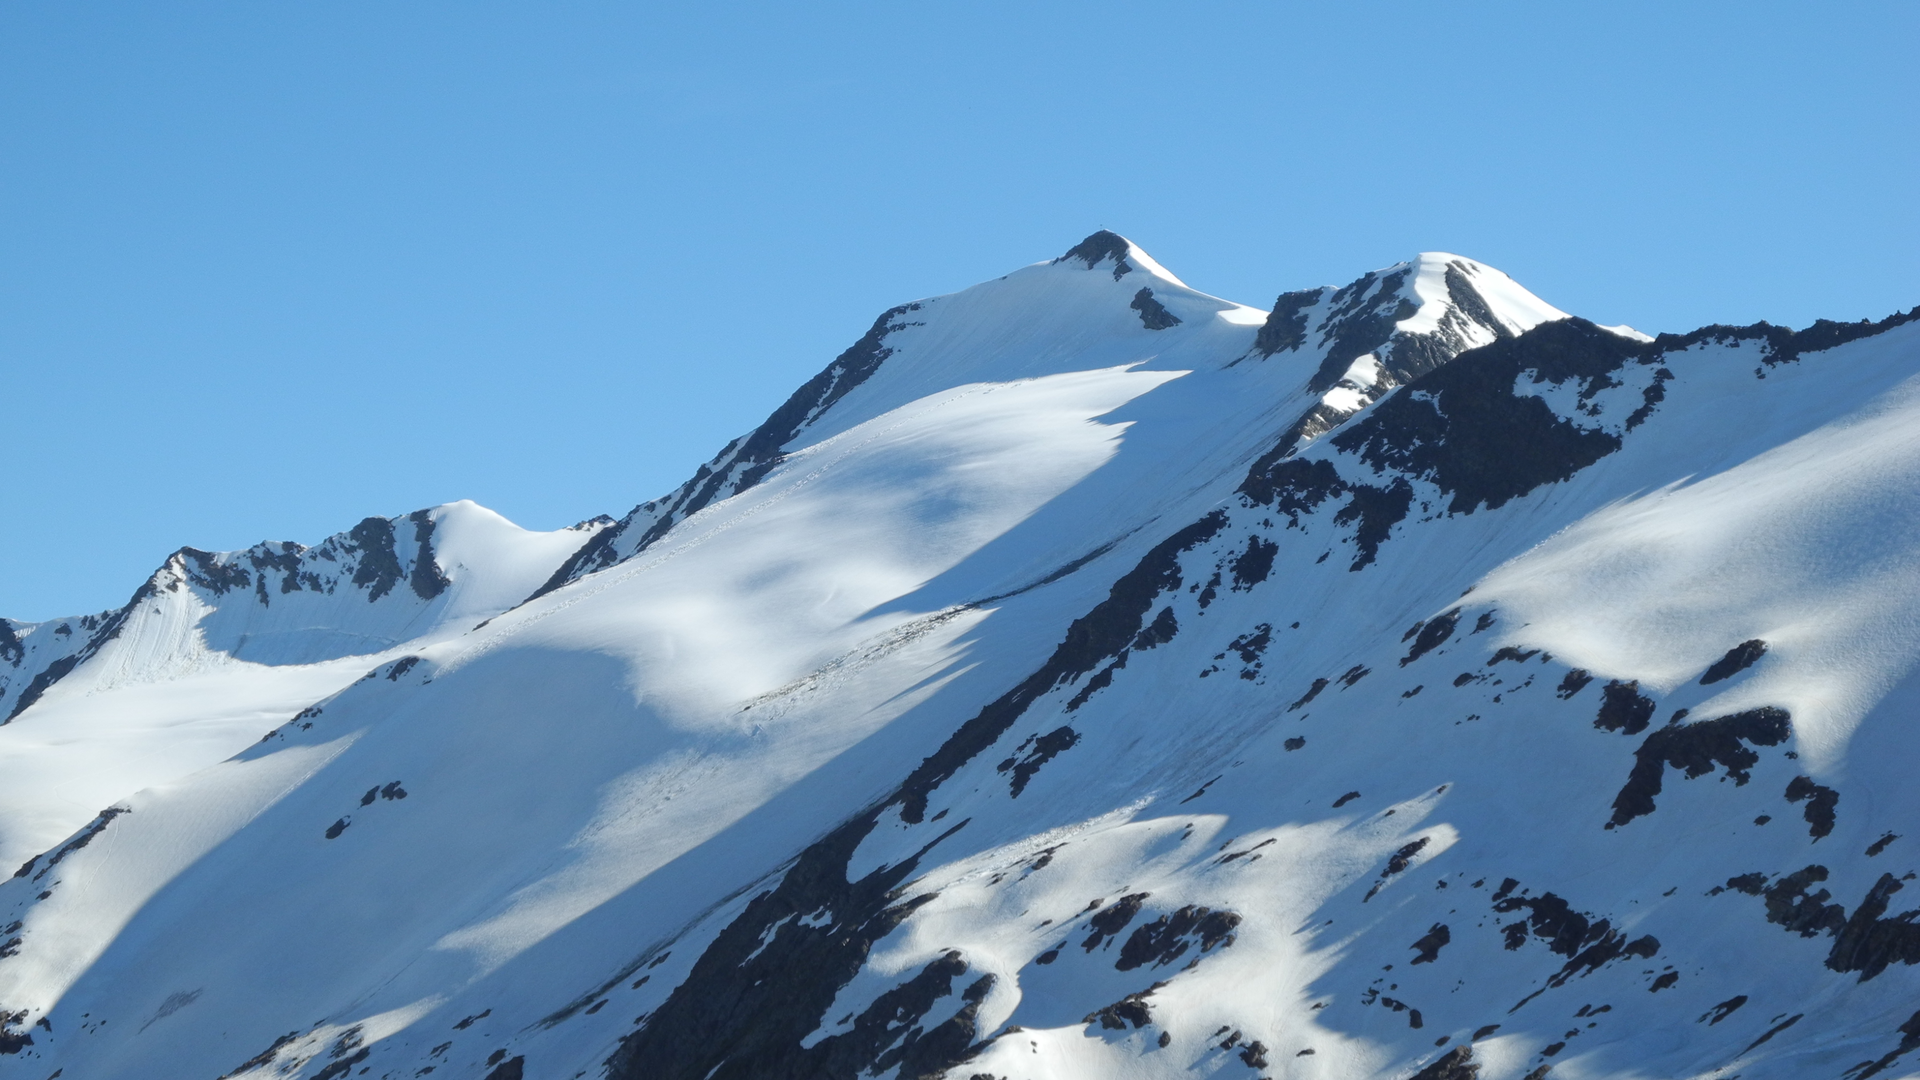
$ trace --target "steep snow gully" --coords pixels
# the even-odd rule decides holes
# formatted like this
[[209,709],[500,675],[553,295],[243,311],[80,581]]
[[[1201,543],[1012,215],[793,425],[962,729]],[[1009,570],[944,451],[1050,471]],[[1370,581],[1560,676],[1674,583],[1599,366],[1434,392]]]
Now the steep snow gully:
[[227,554],[181,549],[118,611],[0,629],[0,844],[19,869],[0,886],[0,1078],[633,1080],[1174,1078],[1868,1078],[1920,1071],[1920,731],[1920,308],[1873,323],[1719,327],[1657,338],[1568,316],[1488,266],[1441,252],[1254,309],[1195,292],[1123,237],[1101,231],[1055,259],[958,293],[896,306],[766,420],[665,497],[555,533],[529,533],[468,502],[366,521],[311,548],[281,541]]

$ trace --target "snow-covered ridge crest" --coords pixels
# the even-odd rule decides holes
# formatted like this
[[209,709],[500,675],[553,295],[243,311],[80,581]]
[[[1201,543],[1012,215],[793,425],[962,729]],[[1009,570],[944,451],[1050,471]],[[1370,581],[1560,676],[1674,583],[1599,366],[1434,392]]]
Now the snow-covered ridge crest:
[[0,623],[0,829],[0,858],[23,858],[67,834],[112,800],[211,765],[257,740],[263,731],[357,679],[369,666],[465,630],[512,606],[605,523],[597,521],[549,533],[529,532],[468,500],[389,518],[372,517],[313,546],[273,541],[230,553],[180,548],[116,611],[37,624]]
[[1102,229],[1057,258],[953,294],[913,301],[884,311],[863,336],[799,389],[756,430],[731,442],[672,494],[641,504],[582,549],[534,594],[538,596],[633,557],[703,508],[754,487],[789,453],[912,401],[971,382],[1035,377],[1152,358],[1183,338],[1238,332],[1261,318],[1257,310],[1192,290],[1127,238]]
[[1332,428],[1390,390],[1464,351],[1566,316],[1491,267],[1447,253],[1431,253],[1366,275],[1340,290],[1328,287],[1285,293],[1267,313],[1194,291],[1126,237],[1101,229],[1056,258],[955,294],[916,301],[885,311],[863,337],[796,393],[757,430],[732,442],[671,495],[642,504],[584,548],[541,587],[536,596],[632,557],[704,507],[756,485],[785,453],[913,399],[900,390],[921,397],[975,379],[1058,373],[1057,360],[1071,357],[1080,364],[1094,348],[1091,331],[1108,330],[1125,355],[1150,358],[1179,336],[1259,325],[1247,357],[1300,352],[1319,363],[1308,388],[1321,395],[1296,422],[1294,441],[1302,444]]
[[0,671],[0,703],[10,721],[62,680],[94,690],[178,676],[223,659],[278,666],[374,654],[434,632],[440,625],[481,620],[510,606],[520,585],[543,564],[563,558],[604,526],[595,520],[551,535],[528,533],[479,505],[464,500],[392,518],[372,517],[311,547],[290,541],[264,542],[244,550],[216,553],[185,546],[172,554],[121,610],[38,625],[22,645],[56,637],[72,648],[47,650],[42,662],[31,664],[25,648],[0,646],[0,659],[12,665]]

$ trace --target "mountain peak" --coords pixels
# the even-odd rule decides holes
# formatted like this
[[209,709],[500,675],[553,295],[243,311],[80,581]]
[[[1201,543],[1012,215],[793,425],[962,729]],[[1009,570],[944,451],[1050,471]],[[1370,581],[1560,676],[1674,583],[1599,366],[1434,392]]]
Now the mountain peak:
[[1101,229],[1089,235],[1061,256],[1051,261],[1055,265],[1075,260],[1084,263],[1086,269],[1092,270],[1110,264],[1113,278],[1117,281],[1137,269],[1174,284],[1184,286],[1183,282],[1126,237],[1106,229]]
[[1082,260],[1088,269],[1096,268],[1102,263],[1110,260],[1114,263],[1113,272],[1116,280],[1133,269],[1125,260],[1133,245],[1124,237],[1109,230],[1101,229],[1089,235],[1053,262],[1058,263],[1073,259]]
[[[1356,358],[1370,354],[1385,363],[1397,382],[1404,382],[1463,350],[1517,335],[1545,322],[1568,318],[1567,313],[1543,301],[1502,272],[1484,264],[1446,252],[1422,252],[1417,258],[1368,273],[1336,291],[1328,287],[1287,292],[1276,301],[1254,347],[1263,355],[1297,350],[1308,344],[1311,331],[1330,347],[1314,385],[1330,387]],[[1397,365],[1389,358],[1404,353]]]
[[1449,309],[1456,309],[1471,320],[1491,330],[1516,335],[1544,322],[1567,318],[1569,314],[1544,301],[1496,268],[1450,252],[1423,252],[1405,266],[1411,268],[1411,288],[1415,302],[1421,305],[1414,315],[1398,323],[1398,330],[1409,333],[1433,333],[1438,329]]

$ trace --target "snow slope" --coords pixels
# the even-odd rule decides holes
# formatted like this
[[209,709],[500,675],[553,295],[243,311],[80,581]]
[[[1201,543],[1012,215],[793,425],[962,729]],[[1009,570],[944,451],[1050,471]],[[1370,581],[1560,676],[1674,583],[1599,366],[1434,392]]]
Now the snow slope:
[[310,548],[291,542],[267,542],[244,551],[213,554],[186,547],[174,553],[121,610],[32,625],[1,622],[0,674],[0,855],[9,866],[55,844],[115,799],[149,785],[174,780],[233,755],[302,708],[355,680],[386,653],[460,632],[512,606],[602,527],[601,521],[551,533],[530,533],[472,502],[462,501],[392,519],[371,518]]
[[[0,1076],[139,1077],[1116,1077],[1782,1077],[1898,1074],[1920,1043],[1920,937],[1896,895],[1912,872],[1914,656],[1917,319],[1647,336],[1566,316],[1491,268],[1440,252],[1255,310],[1192,291],[1122,237],[1099,232],[1059,258],[955,294],[901,306],[681,488],[602,528],[524,540],[443,507],[431,538],[390,519],[392,565],[361,560],[329,580],[356,603],[279,616],[284,577],[225,583],[254,556],[176,557],[184,613],[135,614],[8,726],[97,757],[143,723],[146,759],[195,742],[168,768],[101,770],[102,814],[42,843],[0,893]],[[251,745],[227,747],[165,717],[218,714]],[[312,690],[260,739],[268,694],[295,692]],[[26,822],[57,795],[24,789],[6,820]],[[81,656],[32,627],[18,654]],[[75,709],[139,690],[95,729]]]

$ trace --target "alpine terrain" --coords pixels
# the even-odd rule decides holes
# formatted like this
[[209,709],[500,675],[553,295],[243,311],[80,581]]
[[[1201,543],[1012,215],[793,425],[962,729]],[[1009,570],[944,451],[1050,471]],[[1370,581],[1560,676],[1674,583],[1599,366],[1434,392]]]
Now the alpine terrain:
[[1124,237],[1100,231],[1059,257],[957,293],[894,307],[776,411],[666,496],[553,533],[530,533],[469,502],[365,520],[319,543],[173,553],[120,610],[0,628],[0,848],[12,873],[0,886],[0,1080],[577,1080],[1270,1078],[1863,1080],[1920,1073],[1920,308],[1875,322],[1718,326],[1657,338],[1568,316],[1487,265],[1439,252],[1255,309],[1193,291]]

